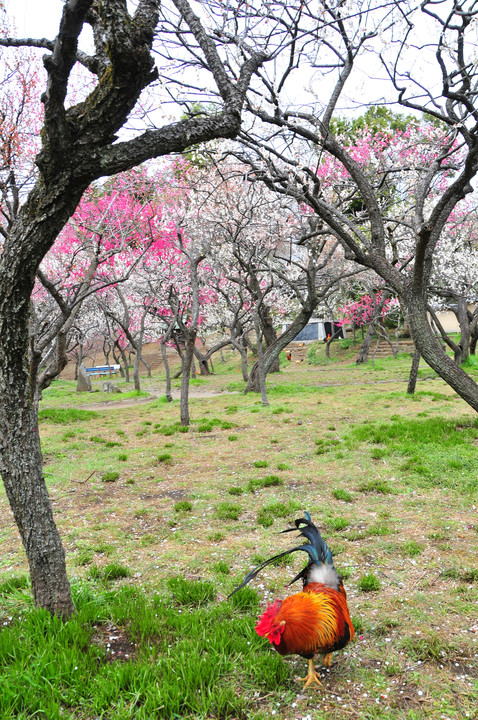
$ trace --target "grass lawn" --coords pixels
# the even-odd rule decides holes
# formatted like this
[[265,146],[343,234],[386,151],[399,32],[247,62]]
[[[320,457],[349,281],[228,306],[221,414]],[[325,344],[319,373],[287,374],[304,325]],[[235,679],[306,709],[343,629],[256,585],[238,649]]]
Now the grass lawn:
[[[75,383],[60,379],[44,395],[40,412],[45,474],[66,555],[78,615],[64,624],[33,608],[24,554],[3,489],[0,493],[0,680],[0,717],[4,720],[37,718],[83,720],[166,719],[329,720],[340,718],[435,720],[478,717],[478,424],[476,414],[426,366],[421,369],[415,397],[405,395],[410,356],[377,360],[374,367],[353,365],[354,348],[342,351],[336,342],[331,363],[291,363],[268,379],[269,407],[263,407],[257,394],[244,395],[236,358],[215,365],[216,375],[192,381],[191,427],[179,425],[179,401],[164,402],[162,377],[143,380],[144,392],[139,398],[117,379],[125,394],[75,393]],[[268,601],[295,591],[283,587],[306,562],[298,553],[265,570],[253,583],[228,601],[226,597],[256,563],[293,545],[291,536],[278,534],[307,509],[333,550],[337,567],[343,575],[358,640],[334,656],[332,668],[323,672],[323,688],[303,690],[294,678],[305,675],[307,661],[300,657],[281,658],[254,630],[255,620]]]

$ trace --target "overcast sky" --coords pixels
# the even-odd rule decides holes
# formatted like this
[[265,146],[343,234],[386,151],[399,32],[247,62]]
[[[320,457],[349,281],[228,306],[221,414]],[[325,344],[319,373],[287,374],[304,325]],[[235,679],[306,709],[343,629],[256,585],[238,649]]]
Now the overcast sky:
[[[37,38],[46,37],[53,40],[57,33],[63,7],[63,0],[0,0],[0,5],[15,24],[17,37],[30,37]],[[360,72],[355,74],[353,83],[348,82],[347,93],[351,91],[353,96],[359,97],[360,107],[364,96],[368,96],[369,90],[372,85],[375,89],[374,96],[379,96],[381,91],[388,98],[389,82],[385,83],[382,90],[382,84],[378,78],[384,73],[378,63],[370,62],[370,56],[367,64]],[[342,111],[346,112],[351,110],[354,106],[354,101],[349,102],[344,92]],[[432,77],[436,71],[434,67],[427,69],[422,76]],[[416,52],[413,57],[409,54],[411,66],[419,60]],[[423,51],[420,55],[420,64],[424,64],[424,56]],[[321,76],[320,81],[320,87],[323,88],[324,80]],[[306,79],[302,78],[301,86],[306,83]],[[310,102],[308,95],[303,101]],[[87,44],[85,50],[88,46],[88,39],[84,38]]]
[[63,4],[61,0],[2,0],[8,16],[14,21],[17,29],[18,36],[23,37],[46,37],[51,39],[56,35],[62,10]]

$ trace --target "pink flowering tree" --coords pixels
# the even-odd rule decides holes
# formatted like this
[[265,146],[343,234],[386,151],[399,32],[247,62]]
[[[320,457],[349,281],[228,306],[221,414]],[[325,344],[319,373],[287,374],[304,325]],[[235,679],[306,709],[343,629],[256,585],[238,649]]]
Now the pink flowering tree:
[[355,334],[356,328],[361,328],[363,341],[355,363],[360,364],[367,361],[368,356],[373,336],[376,333],[390,344],[394,357],[397,353],[397,344],[393,345],[390,340],[386,327],[387,324],[393,324],[397,334],[401,316],[398,298],[391,298],[386,290],[376,290],[372,288],[370,292],[366,292],[356,300],[338,308],[338,312],[343,316],[337,322],[338,327],[351,326],[355,341]]
[[[34,290],[30,333],[32,340],[30,344],[32,360],[37,369],[37,398],[66,365],[70,339],[79,335],[80,317],[85,301],[94,294],[104,293],[109,286],[115,286],[120,295],[120,285],[128,279],[154,242],[162,244],[158,239],[155,228],[159,208],[155,206],[151,183],[144,168],[117,176],[102,187],[92,187],[85,194],[76,211],[61,233],[50,251],[45,257],[38,271],[38,280]],[[86,322],[91,324],[91,317],[88,313]],[[93,330],[90,326],[88,334],[91,338]]]

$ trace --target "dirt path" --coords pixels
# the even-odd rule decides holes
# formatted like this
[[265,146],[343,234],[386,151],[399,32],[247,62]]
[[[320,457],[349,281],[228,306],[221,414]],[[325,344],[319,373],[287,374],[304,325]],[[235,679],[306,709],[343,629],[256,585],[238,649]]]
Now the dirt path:
[[[88,404],[80,406],[86,410],[112,409],[122,407],[130,407],[150,402],[162,396],[161,394],[153,393],[146,397],[128,400],[114,400]],[[339,383],[310,383],[310,388],[320,388],[341,387],[367,385],[375,385],[399,383],[401,382],[406,383],[408,378],[400,379],[381,379]],[[189,396],[190,399],[210,398],[214,397],[230,395],[243,395],[238,391],[209,391],[198,388],[190,389]],[[172,392],[173,400],[180,400],[180,390],[175,388]],[[429,376],[418,380],[417,384],[437,379],[437,377]]]
[[[81,407],[86,410],[92,410],[108,408],[127,407],[134,406],[152,401],[163,395],[153,394],[146,397],[128,400],[114,400],[82,405]],[[189,398],[192,399],[206,398],[229,395],[242,394],[237,391],[230,392],[228,391],[222,391],[218,392],[195,389],[189,392]],[[173,390],[172,393],[173,400],[180,400],[180,390]]]

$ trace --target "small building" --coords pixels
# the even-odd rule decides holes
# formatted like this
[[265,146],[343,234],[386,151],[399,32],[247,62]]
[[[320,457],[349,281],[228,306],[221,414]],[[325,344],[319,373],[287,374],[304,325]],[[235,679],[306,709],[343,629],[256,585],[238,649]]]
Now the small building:
[[[337,332],[336,339],[340,338],[344,338],[344,329],[331,321],[326,321],[316,318],[311,318],[303,329],[295,337],[292,342],[311,342],[325,340],[334,333]],[[290,326],[290,324],[283,324],[282,332],[285,332]]]

